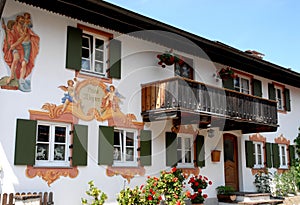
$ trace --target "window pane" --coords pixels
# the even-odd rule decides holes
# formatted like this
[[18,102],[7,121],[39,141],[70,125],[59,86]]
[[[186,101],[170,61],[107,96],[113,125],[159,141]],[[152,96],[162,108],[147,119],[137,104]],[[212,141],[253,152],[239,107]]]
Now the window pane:
[[192,162],[191,159],[191,151],[187,151],[185,154],[185,163],[191,163]]
[[134,149],[132,148],[127,148],[126,151],[126,161],[133,161],[134,157]]
[[127,132],[126,135],[126,146],[134,146],[134,133],[130,132]]
[[245,93],[249,94],[249,80],[243,78],[241,79],[242,81],[242,92]]
[[190,138],[186,138],[184,139],[185,143],[185,150],[190,150],[191,147]]
[[100,73],[104,73],[103,64],[104,63],[99,62],[95,62],[95,72]]
[[38,125],[38,134],[37,141],[42,142],[49,142],[50,128],[49,126],[43,125]]
[[182,141],[181,143],[182,138],[181,137],[177,137],[177,149],[181,150],[182,148]]
[[59,160],[64,161],[65,159],[65,145],[55,145],[54,152],[54,160]]
[[99,61],[103,61],[103,51],[100,51],[96,50],[95,53],[95,60]]
[[55,127],[55,142],[64,143],[66,142],[66,127]]
[[83,48],[82,51],[82,57],[88,59],[90,59],[91,55],[90,57],[90,50],[88,49]]
[[116,160],[120,161],[121,159],[121,152],[120,147],[116,147],[114,148],[113,159]]
[[256,166],[257,162],[256,156],[257,150],[256,148],[257,148],[256,144],[253,144],[253,148],[254,152],[253,154],[254,158],[253,156],[254,160],[254,163]]
[[89,37],[85,35],[82,37],[82,47],[89,48],[90,48],[90,44],[91,46],[90,41],[90,37]]
[[261,144],[257,144],[257,152],[260,156],[261,154]]
[[82,69],[85,70],[90,70],[90,61],[86,59],[82,59]]
[[36,160],[47,160],[49,159],[48,154],[49,156],[48,152],[49,154],[49,146],[48,144],[44,144],[38,143],[37,146],[36,156]]
[[114,134],[114,145],[117,146],[115,145],[120,146],[120,133],[117,131],[115,131]]
[[103,50],[104,41],[99,39],[96,39],[96,40],[95,44],[96,43],[95,47],[97,48],[95,49]]

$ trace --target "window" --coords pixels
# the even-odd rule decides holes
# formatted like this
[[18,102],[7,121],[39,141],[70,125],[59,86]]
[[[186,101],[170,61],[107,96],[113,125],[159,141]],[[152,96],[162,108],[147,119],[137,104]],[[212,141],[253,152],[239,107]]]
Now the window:
[[280,168],[288,168],[287,159],[287,151],[286,147],[287,148],[285,144],[278,144],[279,148],[279,154],[280,164]]
[[250,94],[250,80],[247,78],[242,77],[238,76],[235,78],[234,79],[234,90],[235,90],[242,93]]
[[253,142],[253,147],[254,163],[254,168],[263,168],[264,166],[264,156],[263,143],[261,142]]
[[[196,165],[200,167],[204,167],[205,165],[205,153],[204,136],[202,135],[197,135],[195,141],[193,134],[183,133],[175,134],[177,133],[171,132],[166,132],[165,138],[166,154],[166,166],[181,166],[190,168],[195,166]],[[193,157],[195,156],[196,158]]]
[[275,83],[269,83],[268,86],[269,99],[277,101],[277,109],[281,111],[291,111],[291,109],[290,90],[288,89],[283,85]]
[[137,132],[133,130],[125,130],[115,129],[114,132],[114,150],[113,155],[114,165],[122,165],[122,164],[127,166],[130,165],[137,166]]
[[[85,166],[87,165],[87,154],[88,150],[87,143],[88,129],[86,125],[72,124],[68,122],[62,123],[47,121],[42,121],[21,119],[17,119],[15,154],[14,165],[31,165],[47,167],[54,167]],[[72,164],[68,161],[72,158]],[[70,149],[72,149],[72,156],[70,150]]]
[[275,99],[277,102],[277,109],[279,110],[283,110],[283,106],[282,95],[283,91],[282,88],[278,87],[275,87],[275,93],[276,97]]
[[194,136],[185,134],[181,134],[177,136],[177,152],[178,166],[193,166],[193,137]]
[[106,61],[107,57],[106,56],[107,50],[106,52],[108,38],[102,37],[104,36],[92,35],[87,33],[83,33],[82,36],[82,59],[81,61],[82,71],[98,75],[100,75],[104,76],[106,73],[107,66],[106,65]]
[[193,69],[192,67],[193,63],[192,59],[186,59],[185,57],[185,61],[182,63],[180,63],[176,62],[175,65],[175,75],[178,76],[185,77],[183,78],[193,79]]
[[69,166],[69,144],[70,139],[69,135],[70,131],[70,124],[58,123],[54,123],[48,122],[38,121],[37,129],[36,144],[36,161],[35,166],[49,166],[47,165],[55,166]]
[[74,70],[79,71],[86,74],[103,77],[107,77],[121,79],[121,41],[114,39],[112,34],[92,28],[81,25],[78,25],[78,28],[67,26],[67,38],[66,61],[66,68]]

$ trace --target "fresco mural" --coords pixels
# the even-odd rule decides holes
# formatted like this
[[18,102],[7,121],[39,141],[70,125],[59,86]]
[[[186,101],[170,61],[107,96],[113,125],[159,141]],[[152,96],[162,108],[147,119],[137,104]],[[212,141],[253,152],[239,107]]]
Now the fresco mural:
[[2,31],[1,29],[2,47],[3,54],[2,57],[6,68],[0,68],[7,70],[8,76],[5,76],[0,79],[0,85],[2,89],[19,90],[25,92],[31,92],[31,73],[34,67],[34,62],[39,51],[39,43],[40,39],[38,35],[34,33],[33,28],[32,18],[30,13],[25,12],[6,18],[2,18]]
[[87,79],[80,82],[76,77],[72,80],[67,80],[67,85],[62,85],[58,87],[65,92],[61,100],[61,105],[57,105],[50,103],[45,103],[41,108],[49,112],[49,118],[57,118],[64,114],[69,113],[73,115],[82,120],[89,121],[95,119],[98,121],[112,120],[116,122],[129,123],[133,121],[136,121],[136,117],[132,114],[124,114],[120,109],[119,103],[122,103],[122,99],[125,99],[117,90],[113,84],[106,85],[102,81],[95,79]]

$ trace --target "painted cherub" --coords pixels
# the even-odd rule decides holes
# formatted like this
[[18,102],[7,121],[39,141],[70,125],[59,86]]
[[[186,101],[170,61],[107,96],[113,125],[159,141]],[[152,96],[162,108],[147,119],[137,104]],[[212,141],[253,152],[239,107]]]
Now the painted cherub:
[[103,97],[102,112],[103,112],[109,107],[111,107],[115,112],[119,107],[119,103],[121,100],[119,99],[124,97],[118,93],[113,85],[110,85],[106,90],[109,92]]
[[67,83],[68,86],[59,86],[59,88],[63,90],[64,91],[65,91],[64,97],[62,99],[63,106],[62,111],[63,112],[65,111],[68,105],[68,104],[72,102],[77,103],[76,99],[75,98],[75,84],[77,81],[77,80],[75,77],[73,82],[73,80],[68,80]]

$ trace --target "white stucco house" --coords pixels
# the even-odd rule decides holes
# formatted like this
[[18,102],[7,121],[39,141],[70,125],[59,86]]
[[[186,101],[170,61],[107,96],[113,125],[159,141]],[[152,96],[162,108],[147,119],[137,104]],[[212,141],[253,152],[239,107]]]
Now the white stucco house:
[[[300,74],[294,71],[264,60],[260,54],[254,51],[241,51],[216,41],[212,41],[100,0],[42,0],[8,0],[1,3],[2,14],[0,70],[1,122],[0,149],[1,193],[30,192],[53,192],[56,205],[79,204],[86,191],[88,181],[94,180],[96,186],[109,195],[106,204],[117,204],[116,195],[126,186],[132,187],[143,184],[148,176],[158,175],[160,171],[176,166],[189,174],[204,174],[214,183],[206,192],[209,196],[205,203],[216,204],[216,187],[220,185],[231,185],[238,191],[255,191],[254,174],[265,169],[281,172],[288,169],[295,155],[293,139],[298,135],[300,105]],[[212,159],[212,153],[220,153],[220,159]]]

